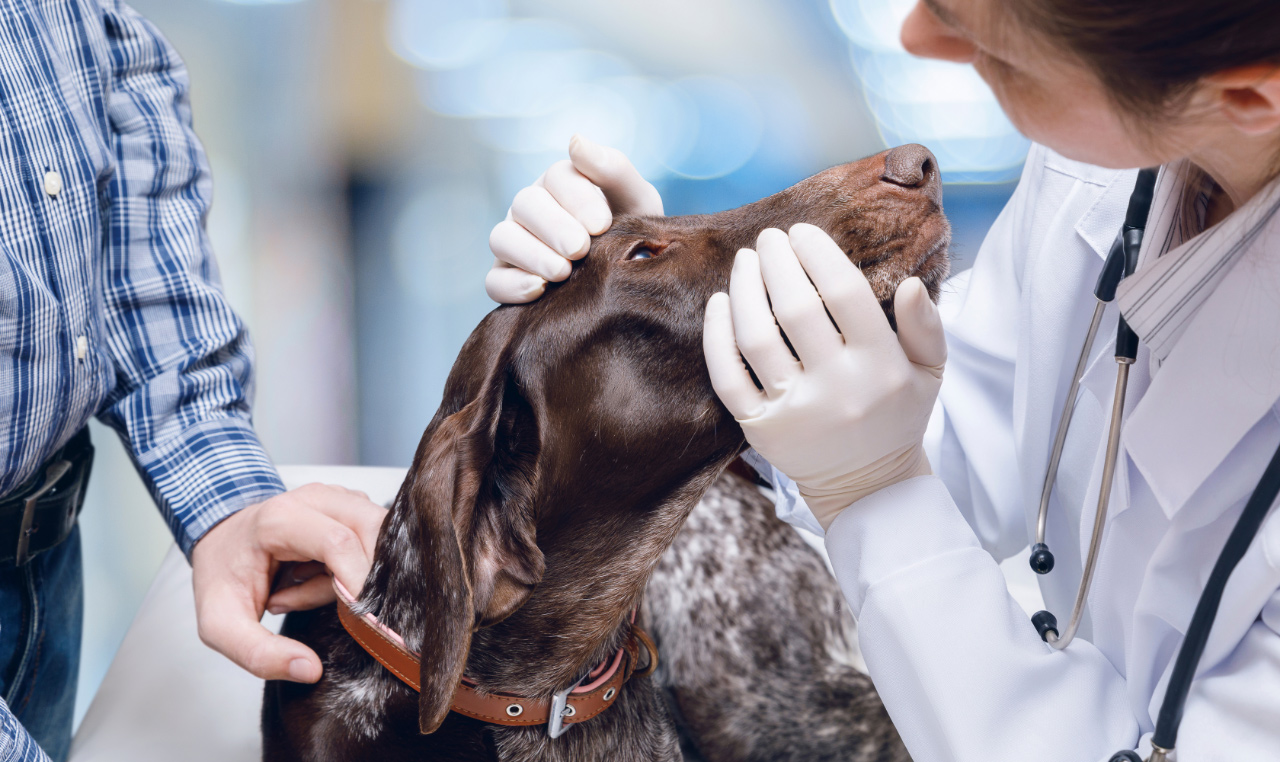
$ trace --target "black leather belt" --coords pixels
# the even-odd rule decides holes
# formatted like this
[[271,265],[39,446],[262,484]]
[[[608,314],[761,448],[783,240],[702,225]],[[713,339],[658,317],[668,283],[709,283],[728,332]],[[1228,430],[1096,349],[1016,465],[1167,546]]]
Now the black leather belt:
[[22,485],[0,500],[0,562],[22,566],[35,556],[58,545],[68,537],[74,527],[83,503],[94,454],[87,426],[41,465],[35,474]]

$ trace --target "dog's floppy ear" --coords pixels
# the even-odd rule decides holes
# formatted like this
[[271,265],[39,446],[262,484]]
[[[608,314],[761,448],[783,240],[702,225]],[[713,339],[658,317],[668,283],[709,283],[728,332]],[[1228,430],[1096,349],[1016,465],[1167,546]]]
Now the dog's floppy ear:
[[424,436],[409,476],[398,497],[413,548],[420,554],[425,616],[421,641],[420,731],[433,733],[445,719],[465,666],[474,629],[504,620],[523,604],[543,575],[544,560],[537,546],[531,497],[537,449],[537,425],[530,407],[504,369],[489,369],[476,395],[455,412],[437,420]]

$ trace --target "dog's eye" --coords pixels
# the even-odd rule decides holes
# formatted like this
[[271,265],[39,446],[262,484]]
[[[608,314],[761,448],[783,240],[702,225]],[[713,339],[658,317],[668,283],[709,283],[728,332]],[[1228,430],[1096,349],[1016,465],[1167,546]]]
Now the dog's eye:
[[652,258],[657,254],[651,249],[643,246],[636,249],[629,254],[627,258],[629,260],[643,260]]

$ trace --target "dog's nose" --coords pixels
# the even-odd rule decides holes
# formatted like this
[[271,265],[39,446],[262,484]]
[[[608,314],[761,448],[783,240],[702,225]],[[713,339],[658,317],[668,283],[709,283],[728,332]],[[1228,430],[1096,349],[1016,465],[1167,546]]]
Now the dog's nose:
[[907,144],[890,150],[885,156],[885,168],[880,180],[908,188],[925,188],[939,179],[939,171],[936,158],[926,147],[916,144]]

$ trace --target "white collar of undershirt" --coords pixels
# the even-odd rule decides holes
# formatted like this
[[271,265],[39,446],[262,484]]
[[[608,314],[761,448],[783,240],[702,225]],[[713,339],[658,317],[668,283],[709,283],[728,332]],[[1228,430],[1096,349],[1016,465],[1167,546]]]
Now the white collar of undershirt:
[[1249,250],[1280,210],[1280,179],[1274,180],[1247,203],[1211,229],[1202,230],[1208,197],[1202,191],[1204,174],[1185,159],[1163,167],[1156,186],[1154,200],[1137,272],[1122,282],[1117,298],[1122,314],[1159,361],[1165,360],[1198,311],[1245,251]]

